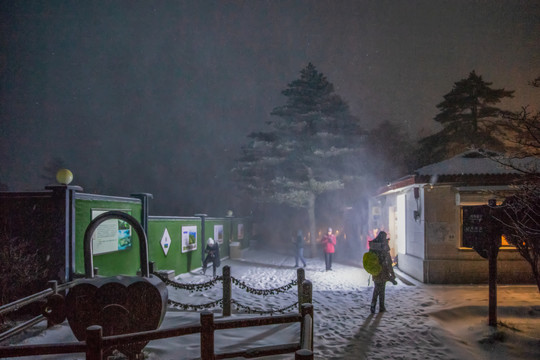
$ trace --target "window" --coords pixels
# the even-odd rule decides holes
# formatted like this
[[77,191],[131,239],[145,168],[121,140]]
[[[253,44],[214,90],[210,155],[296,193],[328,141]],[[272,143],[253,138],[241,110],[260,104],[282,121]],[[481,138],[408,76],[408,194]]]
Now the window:
[[[461,247],[472,248],[474,243],[486,233],[486,226],[485,222],[487,218],[487,205],[475,205],[473,206],[461,206]],[[499,243],[501,247],[512,247],[502,234]]]

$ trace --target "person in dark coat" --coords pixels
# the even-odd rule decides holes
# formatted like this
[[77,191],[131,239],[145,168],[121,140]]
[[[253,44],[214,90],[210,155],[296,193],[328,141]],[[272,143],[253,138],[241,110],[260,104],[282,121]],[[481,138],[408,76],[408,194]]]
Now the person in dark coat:
[[381,231],[374,240],[369,243],[370,251],[374,251],[377,255],[382,270],[375,276],[373,276],[374,288],[372,300],[370,309],[371,313],[375,313],[376,304],[379,299],[379,312],[383,312],[386,311],[385,304],[385,286],[387,281],[389,281],[396,285],[395,274],[392,265],[392,260],[390,254],[390,249],[388,243],[387,232]]
[[301,261],[303,265],[303,267],[306,267],[306,262],[303,255],[304,249],[304,239],[302,230],[298,230],[297,235],[295,238],[294,242],[295,250],[295,267],[299,267],[299,261]]
[[220,265],[219,244],[210,237],[207,242],[207,245],[205,249],[206,256],[203,262],[203,274],[205,274],[207,267],[208,263],[212,261],[213,272],[213,276],[216,277],[216,270]]

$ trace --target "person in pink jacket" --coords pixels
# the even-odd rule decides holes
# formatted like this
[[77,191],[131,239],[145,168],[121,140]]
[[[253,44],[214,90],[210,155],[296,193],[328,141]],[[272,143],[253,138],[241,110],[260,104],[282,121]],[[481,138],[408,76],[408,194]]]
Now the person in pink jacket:
[[326,235],[322,238],[321,242],[323,246],[325,257],[326,271],[332,270],[332,256],[335,251],[336,239],[336,238],[332,233],[332,228],[328,228],[328,231]]

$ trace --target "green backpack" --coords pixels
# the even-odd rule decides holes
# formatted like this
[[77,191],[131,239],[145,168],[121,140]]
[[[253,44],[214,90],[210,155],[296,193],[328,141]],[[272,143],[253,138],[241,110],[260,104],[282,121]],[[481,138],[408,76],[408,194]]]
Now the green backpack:
[[364,254],[363,259],[363,264],[364,268],[367,272],[373,276],[377,276],[381,271],[382,270],[382,266],[380,265],[378,257],[376,253],[372,251],[369,251]]

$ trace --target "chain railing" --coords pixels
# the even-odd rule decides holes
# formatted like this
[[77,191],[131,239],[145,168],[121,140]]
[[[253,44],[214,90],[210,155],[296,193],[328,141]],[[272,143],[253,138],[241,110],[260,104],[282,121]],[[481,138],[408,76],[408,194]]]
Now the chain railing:
[[[313,360],[313,320],[312,285],[310,281],[305,279],[304,269],[297,269],[297,279],[286,285],[272,289],[256,289],[230,276],[230,267],[224,266],[223,275],[203,284],[183,284],[162,279],[167,284],[176,288],[192,291],[203,291],[216,285],[219,280],[223,282],[224,298],[206,304],[192,305],[169,300],[170,305],[186,309],[208,309],[221,305],[223,309],[223,316],[230,316],[231,305],[242,311],[249,313],[264,314],[284,313],[300,305],[300,311],[269,317],[213,320],[213,314],[207,310],[201,312],[201,322],[187,327],[164,329],[104,337],[100,326],[95,325],[88,328],[86,341],[37,345],[25,345],[0,347],[0,358],[36,355],[78,353],[86,353],[86,359],[103,359],[104,349],[115,344],[130,343],[138,341],[172,337],[195,333],[201,333],[201,359],[222,359],[240,356],[250,358],[295,352],[295,360]],[[214,353],[214,331],[227,329],[285,323],[300,322],[300,342],[273,346],[267,346],[228,353]],[[250,293],[258,295],[270,295],[285,292],[298,285],[298,302],[283,308],[266,311],[255,310],[232,299],[231,298],[231,283]],[[51,288],[9,304],[0,307],[0,314],[8,313],[36,301],[48,300],[44,305],[44,313],[20,326],[19,332],[43,320],[55,321],[55,311],[47,312],[48,307],[55,306],[55,302],[50,302],[59,292],[70,288],[74,283],[59,284],[50,281]]]
[[267,296],[268,295],[275,295],[279,293],[283,293],[287,291],[293,287],[293,286],[298,284],[297,280],[294,280],[287,284],[283,286],[277,288],[271,289],[259,289],[253,288],[241,281],[231,276],[232,283],[249,293],[257,295]]
[[[156,272],[152,273],[159,277],[166,285],[177,289],[186,290],[191,292],[208,290],[215,286],[221,281],[223,284],[223,298],[208,303],[195,305],[182,303],[174,300],[168,299],[170,305],[183,310],[200,310],[213,308],[218,306],[222,306],[223,316],[229,316],[231,313],[231,306],[235,307],[237,311],[247,313],[253,313],[262,315],[266,314],[285,313],[302,303],[302,283],[305,278],[305,273],[303,268],[297,269],[297,279],[293,280],[289,283],[279,287],[270,289],[260,289],[254,288],[242,281],[231,276],[230,266],[223,266],[223,276],[218,276],[207,282],[194,284],[182,283],[171,280]],[[251,294],[264,296],[280,294],[288,292],[293,286],[297,286],[298,292],[298,301],[288,306],[279,309],[263,310],[254,309],[247,305],[243,304],[232,298],[232,284],[245,291]]]
[[[0,358],[9,357],[20,357],[36,355],[43,355],[84,353],[87,360],[104,360],[107,349],[115,346],[161,339],[177,337],[192,334],[200,334],[200,360],[215,360],[241,357],[246,358],[251,358],[294,353],[294,360],[313,360],[313,304],[307,303],[301,305],[301,311],[278,316],[234,319],[223,318],[214,320],[214,314],[209,311],[201,311],[199,321],[177,327],[159,329],[135,333],[103,336],[103,328],[97,324],[87,327],[85,341],[62,343],[31,345],[0,346]],[[216,352],[215,345],[215,332],[223,330],[281,324],[300,323],[300,341],[284,344],[254,347],[242,350],[235,350],[227,352]],[[307,281],[303,284],[311,287],[311,282]]]

